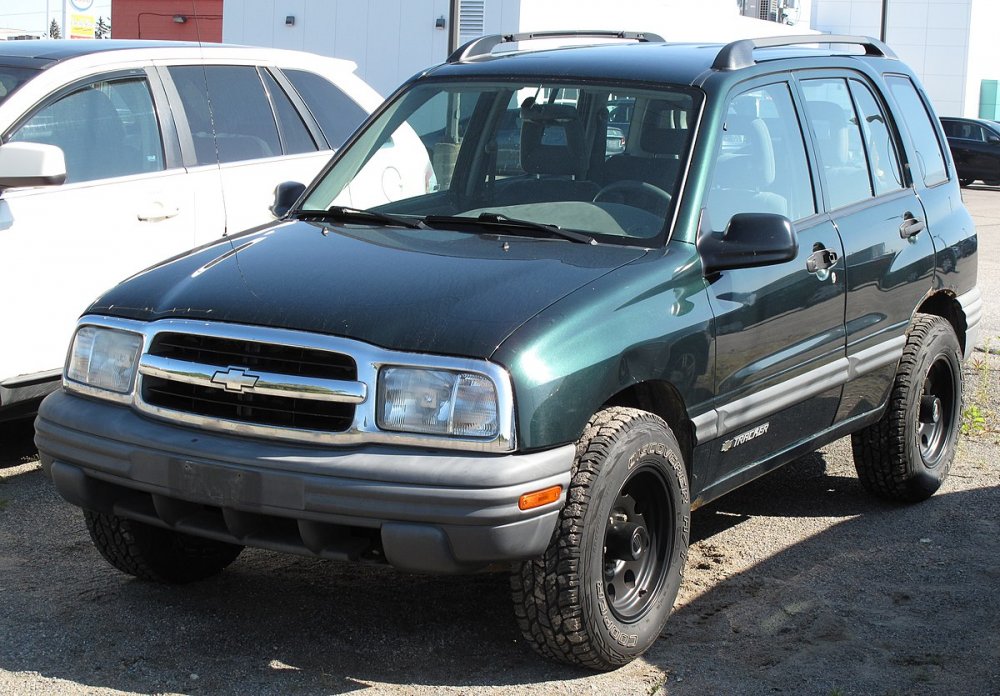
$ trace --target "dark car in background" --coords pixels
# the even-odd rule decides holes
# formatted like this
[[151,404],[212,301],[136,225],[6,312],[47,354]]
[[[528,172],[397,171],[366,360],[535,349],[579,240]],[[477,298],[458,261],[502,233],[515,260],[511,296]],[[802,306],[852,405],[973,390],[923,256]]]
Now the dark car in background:
[[975,180],[982,180],[988,185],[995,186],[1000,185],[1000,124],[990,120],[948,117],[940,119],[952,153],[960,183],[963,187],[971,185]]

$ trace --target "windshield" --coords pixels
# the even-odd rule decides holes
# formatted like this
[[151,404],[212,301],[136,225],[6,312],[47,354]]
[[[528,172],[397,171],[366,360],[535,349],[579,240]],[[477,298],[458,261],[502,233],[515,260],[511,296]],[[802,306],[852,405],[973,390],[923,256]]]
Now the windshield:
[[13,92],[40,72],[40,70],[17,67],[6,66],[0,65],[0,104]]
[[655,90],[596,84],[579,85],[551,82],[423,82],[403,94],[374,121],[313,187],[302,208],[318,212],[334,206],[347,206],[425,221],[432,227],[448,217],[479,221],[514,220],[518,230],[529,231],[532,223],[583,232],[600,242],[653,246],[664,239],[687,162],[700,99],[694,90],[669,86]]

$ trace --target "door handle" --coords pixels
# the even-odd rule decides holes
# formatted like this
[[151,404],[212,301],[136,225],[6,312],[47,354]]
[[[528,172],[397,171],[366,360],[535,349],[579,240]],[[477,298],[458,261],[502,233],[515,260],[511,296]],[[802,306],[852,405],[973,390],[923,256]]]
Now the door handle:
[[156,222],[171,218],[179,214],[179,210],[178,206],[164,203],[159,201],[154,201],[145,208],[137,212],[137,217],[139,221]]
[[808,273],[816,273],[830,268],[838,261],[838,254],[830,249],[822,248],[816,250],[807,258],[806,265]]
[[905,213],[903,222],[899,228],[900,238],[907,239],[912,237],[926,229],[926,222],[915,217],[911,212]]

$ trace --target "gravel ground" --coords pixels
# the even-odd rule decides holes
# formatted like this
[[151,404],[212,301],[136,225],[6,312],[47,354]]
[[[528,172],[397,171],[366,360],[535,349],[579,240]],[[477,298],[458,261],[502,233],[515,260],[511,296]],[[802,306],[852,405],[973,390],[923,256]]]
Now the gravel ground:
[[[424,577],[250,550],[219,578],[176,589],[129,579],[106,565],[91,545],[79,511],[60,500],[39,469],[28,423],[0,427],[0,694],[188,693],[193,694],[438,694],[820,694],[1000,694],[1000,356],[980,349],[966,365],[967,406],[975,405],[986,419],[964,438],[947,484],[930,501],[914,506],[888,505],[866,496],[855,479],[848,440],[841,440],[693,513],[691,556],[677,606],[661,638],[645,657],[613,673],[599,675],[546,663],[525,648],[513,623],[505,576]],[[980,233],[980,286],[987,301],[982,348],[1000,348],[1000,190],[981,187],[964,192]]]

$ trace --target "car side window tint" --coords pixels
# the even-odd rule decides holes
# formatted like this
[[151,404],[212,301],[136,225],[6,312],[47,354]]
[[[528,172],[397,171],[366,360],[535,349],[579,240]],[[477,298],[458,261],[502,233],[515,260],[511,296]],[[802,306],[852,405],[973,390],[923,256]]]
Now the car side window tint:
[[909,77],[898,75],[887,75],[886,80],[892,95],[899,107],[899,113],[909,132],[917,157],[917,167],[913,168],[913,177],[922,179],[924,184],[930,186],[947,180],[948,176],[943,152],[926,106]]
[[201,165],[266,158],[280,155],[281,151],[275,119],[256,68],[248,66],[172,66],[169,71],[181,100],[195,146],[197,164]]
[[845,79],[837,78],[803,80],[801,84],[808,120],[814,136],[830,208],[835,209],[869,198],[873,195],[872,185],[862,142],[862,132]]
[[367,116],[367,112],[336,86],[317,74],[301,70],[283,69],[282,71],[293,85],[309,109],[332,148],[339,148]]
[[709,222],[714,230],[724,229],[733,215],[748,212],[776,213],[794,220],[809,216],[816,211],[809,167],[797,113],[787,84],[780,83],[757,88],[741,93],[730,102],[727,113],[706,206]]
[[279,124],[279,130],[284,154],[294,154],[317,151],[317,147],[298,112],[284,91],[269,73],[263,71],[262,76]]
[[42,107],[12,133],[8,140],[56,145],[63,150],[67,171],[66,183],[87,181],[159,171],[165,167],[159,127],[148,86],[145,78],[125,78],[90,83]]
[[898,154],[885,114],[869,87],[858,80],[851,80],[849,84],[860,116],[865,148],[868,158],[876,196],[904,188]]

